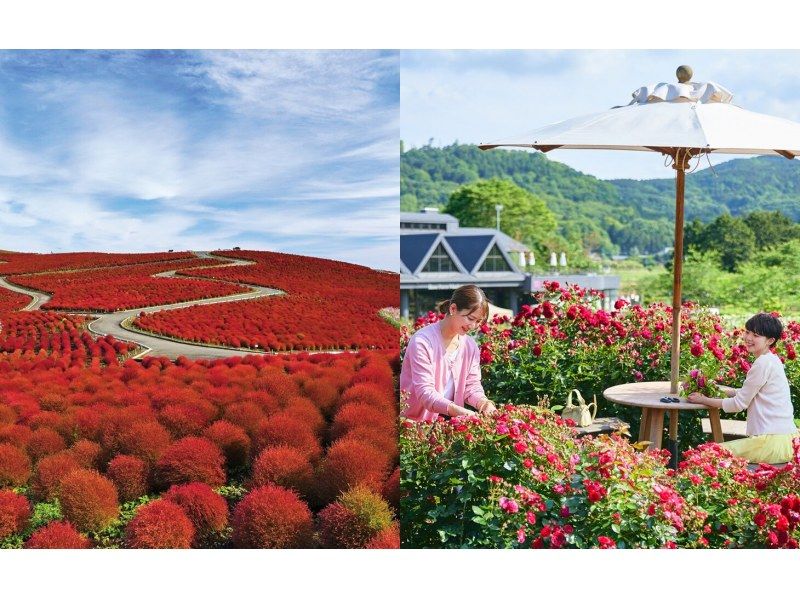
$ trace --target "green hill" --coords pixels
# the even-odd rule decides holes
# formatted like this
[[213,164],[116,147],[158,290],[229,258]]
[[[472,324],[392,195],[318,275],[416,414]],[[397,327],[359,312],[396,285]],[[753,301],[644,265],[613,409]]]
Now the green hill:
[[[426,206],[444,206],[450,194],[459,186],[482,179],[495,178],[508,179],[542,198],[559,219],[560,233],[566,238],[591,239],[592,249],[608,252],[618,249],[626,253],[634,249],[647,254],[672,245],[674,209],[674,178],[639,180],[620,179],[607,181],[579,172],[540,153],[497,149],[484,152],[473,145],[454,145],[441,148],[425,147],[404,151],[401,156],[401,210],[414,211]],[[737,159],[687,176],[686,203],[686,219],[707,222],[724,213],[739,215],[758,210],[780,210],[796,221],[800,221],[800,161],[776,157],[760,157],[748,159]]]

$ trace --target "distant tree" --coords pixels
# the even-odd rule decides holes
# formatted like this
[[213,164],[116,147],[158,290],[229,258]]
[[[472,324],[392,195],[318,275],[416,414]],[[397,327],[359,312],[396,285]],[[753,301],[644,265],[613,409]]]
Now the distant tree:
[[701,251],[718,251],[722,268],[730,272],[736,271],[740,265],[749,260],[752,256],[756,247],[755,235],[748,225],[741,219],[733,217],[728,214],[723,214],[707,225],[703,232],[700,245]]
[[496,222],[496,205],[502,205],[501,220],[501,230],[510,236],[529,245],[540,249],[546,246],[555,233],[557,225],[555,215],[548,209],[543,200],[507,180],[491,179],[480,181],[461,187],[450,195],[445,211],[459,219],[462,226],[495,228]]
[[779,211],[770,212],[762,211],[754,211],[744,216],[744,223],[754,232],[756,247],[760,249],[774,247],[792,239],[800,238],[800,228],[787,216]]

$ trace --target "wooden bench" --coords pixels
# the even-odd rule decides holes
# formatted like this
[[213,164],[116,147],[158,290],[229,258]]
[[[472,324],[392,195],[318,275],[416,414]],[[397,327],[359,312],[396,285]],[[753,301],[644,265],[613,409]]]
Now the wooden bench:
[[[743,438],[747,437],[746,430],[746,421],[726,419],[722,419],[720,420],[723,436],[728,440]],[[709,418],[702,418],[701,422],[703,433],[707,434],[711,434],[711,426]]]
[[629,424],[618,418],[614,417],[609,417],[607,418],[596,418],[591,425],[583,427],[576,427],[577,435],[579,436],[602,434],[610,434],[629,427]]

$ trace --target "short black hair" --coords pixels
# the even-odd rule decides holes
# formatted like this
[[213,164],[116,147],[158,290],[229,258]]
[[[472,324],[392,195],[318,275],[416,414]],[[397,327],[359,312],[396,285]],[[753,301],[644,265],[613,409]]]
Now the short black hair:
[[745,329],[751,332],[764,337],[774,339],[776,343],[781,338],[783,330],[783,326],[779,318],[770,314],[761,312],[751,317],[745,324]]

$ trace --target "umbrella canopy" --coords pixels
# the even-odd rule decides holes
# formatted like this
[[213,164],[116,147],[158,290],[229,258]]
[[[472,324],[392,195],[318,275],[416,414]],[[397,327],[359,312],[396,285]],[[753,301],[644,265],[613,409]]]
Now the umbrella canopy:
[[537,129],[519,137],[479,145],[482,150],[501,146],[531,148],[547,151],[554,149],[591,149],[653,151],[671,154],[678,148],[684,148],[692,153],[765,154],[781,155],[788,158],[800,155],[800,123],[743,109],[730,103],[733,96],[723,87],[714,83],[685,83],[673,84],[662,83],[642,88],[633,93],[633,99],[629,105],[559,122]]
[[633,98],[627,106],[615,107],[606,111],[559,122],[535,130],[519,138],[479,144],[480,149],[503,147],[533,148],[545,152],[557,149],[589,149],[654,151],[671,157],[676,174],[676,208],[673,271],[673,307],[671,373],[671,392],[678,392],[680,342],[681,278],[682,270],[685,173],[692,158],[710,153],[779,155],[791,159],[800,155],[800,124],[784,119],[745,110],[732,104],[733,94],[719,84],[691,82],[691,68],[682,66],[677,69],[678,83],[662,83],[641,87],[632,94]]

